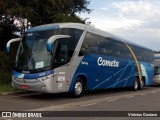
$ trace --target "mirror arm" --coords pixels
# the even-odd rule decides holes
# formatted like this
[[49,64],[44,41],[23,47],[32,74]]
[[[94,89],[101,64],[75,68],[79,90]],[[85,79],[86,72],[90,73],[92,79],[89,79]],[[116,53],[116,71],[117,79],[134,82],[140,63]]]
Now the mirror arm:
[[47,51],[51,51],[52,49],[53,42],[57,40],[57,39],[64,38],[70,38],[72,36],[66,35],[56,35],[52,36],[48,39],[47,44]]
[[21,41],[23,39],[21,38],[14,38],[16,39],[12,39],[7,42],[6,49],[7,52],[10,52],[10,45],[12,42]]

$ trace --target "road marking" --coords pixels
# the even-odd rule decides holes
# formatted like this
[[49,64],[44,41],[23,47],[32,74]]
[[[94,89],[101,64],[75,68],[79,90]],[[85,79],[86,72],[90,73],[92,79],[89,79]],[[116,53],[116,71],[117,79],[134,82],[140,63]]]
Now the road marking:
[[131,98],[135,96],[133,96],[128,96],[125,98]]
[[154,91],[150,93],[154,94],[157,93],[155,92],[157,91]]
[[88,104],[80,105],[84,107],[87,106],[95,105],[97,103],[92,103]]
[[144,96],[148,94],[143,93],[139,94],[143,96]]
[[112,100],[107,100],[107,102],[112,102],[117,100],[119,99],[110,99]]

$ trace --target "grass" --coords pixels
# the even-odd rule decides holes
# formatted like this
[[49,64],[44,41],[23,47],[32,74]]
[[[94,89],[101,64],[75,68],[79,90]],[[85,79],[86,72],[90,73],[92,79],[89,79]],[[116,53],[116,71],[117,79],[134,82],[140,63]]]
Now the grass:
[[13,92],[17,90],[11,86],[13,85],[9,84],[2,84],[4,85],[0,85],[0,93],[11,92]]

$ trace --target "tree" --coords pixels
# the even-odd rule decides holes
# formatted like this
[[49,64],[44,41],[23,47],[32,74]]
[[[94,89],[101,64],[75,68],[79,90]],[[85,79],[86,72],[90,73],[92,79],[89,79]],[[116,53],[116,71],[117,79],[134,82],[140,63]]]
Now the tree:
[[33,14],[32,15],[28,15],[27,19],[31,22],[33,26],[47,23],[60,22],[79,22],[84,23],[84,20],[83,20],[76,15],[76,13],[87,12],[89,13],[91,10],[87,8],[87,6],[89,3],[89,1],[85,0],[46,0],[41,0],[41,1],[37,6],[36,2],[33,2],[30,4],[27,5],[31,7],[29,8],[35,8],[31,10],[33,11],[29,11]]
[[[22,35],[26,29],[30,26],[34,27],[35,26],[39,25],[44,24],[59,22],[77,22],[84,23],[86,19],[83,19],[76,15],[76,13],[86,12],[90,13],[92,11],[91,10],[87,8],[89,1],[87,0],[31,0],[0,0],[0,48],[4,48],[4,44],[2,47],[1,45],[6,43],[7,41],[13,37],[14,37],[13,33],[18,32],[22,33],[20,34]],[[14,22],[17,21],[19,22]]]
[[60,22],[77,22],[84,23],[85,19],[80,18],[77,14],[77,13],[86,12],[91,12],[91,10],[87,8],[89,1],[87,0],[0,0],[0,84],[5,82],[1,81],[6,81],[7,77],[10,81],[11,76],[9,71],[11,71],[11,67],[13,63],[13,59],[15,56],[16,51],[15,53],[16,48],[12,49],[11,54],[7,54],[4,52],[7,41],[12,38],[19,37],[13,34],[17,32],[23,34],[25,30],[29,28],[31,26],[33,27],[38,25],[51,23]]

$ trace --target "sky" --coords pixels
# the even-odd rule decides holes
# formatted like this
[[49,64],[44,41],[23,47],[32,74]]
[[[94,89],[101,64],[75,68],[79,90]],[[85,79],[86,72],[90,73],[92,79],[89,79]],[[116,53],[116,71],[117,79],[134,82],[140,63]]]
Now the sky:
[[90,18],[86,21],[91,23],[91,24],[100,29],[111,33],[138,44],[152,49],[153,50],[160,50],[160,0],[90,0],[90,4],[87,7],[93,11],[90,14],[84,13],[79,14],[80,17],[85,18]]

